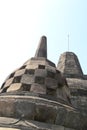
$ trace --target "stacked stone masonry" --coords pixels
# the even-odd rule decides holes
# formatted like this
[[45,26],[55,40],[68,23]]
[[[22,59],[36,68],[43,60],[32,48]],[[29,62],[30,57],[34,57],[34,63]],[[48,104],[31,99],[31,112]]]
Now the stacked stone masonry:
[[23,130],[87,130],[87,75],[84,75],[81,68],[79,61],[77,57],[74,53],[70,52],[66,52],[61,55],[57,66],[52,62],[47,59],[47,40],[45,36],[43,36],[40,40],[40,42],[34,57],[27,61],[18,69],[11,73],[2,85],[0,91],[0,129]]

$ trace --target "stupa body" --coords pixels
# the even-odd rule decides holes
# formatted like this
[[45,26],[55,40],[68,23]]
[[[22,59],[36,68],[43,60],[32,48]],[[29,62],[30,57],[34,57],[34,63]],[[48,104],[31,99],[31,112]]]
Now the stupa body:
[[58,66],[57,64],[57,69],[61,71],[61,72],[64,76],[66,79],[69,86],[70,91],[71,95],[71,101],[74,107],[78,109],[79,109],[80,112],[86,115],[87,115],[87,75],[84,75],[81,68],[78,58],[73,52],[66,52],[62,54],[61,55],[59,59]]
[[[3,129],[7,128],[11,128],[13,130],[17,129],[18,130],[86,130],[87,128],[87,114],[85,110],[85,115],[82,109],[79,110],[78,107],[76,107],[75,103],[77,99],[73,98],[72,91],[72,80],[69,73],[68,76],[70,77],[67,77],[66,73],[68,70],[68,66],[66,72],[64,70],[66,69],[62,69],[61,58],[58,65],[56,68],[55,64],[47,59],[47,40],[45,36],[43,36],[40,41],[39,45],[36,51],[35,56],[26,62],[18,69],[9,75],[5,82],[3,84],[0,91],[0,127]],[[75,71],[77,70],[76,74],[80,79],[83,74],[80,67],[80,69],[78,69],[78,65],[75,67],[77,67]],[[71,89],[71,93],[70,95],[70,91]]]

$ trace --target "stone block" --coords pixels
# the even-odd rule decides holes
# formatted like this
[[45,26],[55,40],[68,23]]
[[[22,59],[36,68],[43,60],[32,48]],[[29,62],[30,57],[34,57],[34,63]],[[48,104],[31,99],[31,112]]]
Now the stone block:
[[45,69],[36,69],[35,72],[35,76],[40,77],[44,77],[45,78],[47,74],[47,73]]
[[[20,130],[20,128],[10,128],[4,127],[0,127],[0,130]],[[26,128],[26,130],[27,130],[27,129]]]
[[55,123],[55,124],[64,126],[64,121],[66,117],[66,114],[67,110],[66,110],[61,107],[59,107],[58,110],[57,117]]
[[21,83],[28,84],[32,84],[34,81],[34,76],[28,74],[24,74],[21,79]]
[[14,77],[17,76],[19,76],[25,73],[25,69],[21,69],[21,70],[16,71],[14,75]]
[[80,114],[79,112],[78,114],[78,112],[65,109],[59,108],[58,110],[57,119],[56,117],[56,122],[54,122],[58,125],[62,125],[62,126],[74,129],[79,129],[80,130],[82,128],[83,124],[84,123],[81,123],[85,121],[81,121],[81,117],[82,118]]
[[46,70],[51,72],[56,73],[56,68],[49,65],[46,65]]
[[34,69],[38,68],[38,65],[36,64],[28,64],[26,67],[26,69]]
[[61,87],[63,88],[58,88],[57,91],[57,97],[61,97],[63,99],[69,102],[70,100],[70,92],[68,87],[66,86]]
[[[5,117],[13,117],[14,116],[15,106],[13,100],[7,100],[3,99],[1,100],[0,101],[0,116]],[[7,98],[6,97],[6,99],[7,99]]]
[[82,118],[80,114],[76,112],[71,111],[67,111],[65,120],[64,125],[69,127],[70,128],[78,129],[76,128],[81,129],[82,128],[82,124],[81,119]]
[[36,112],[35,117],[36,122],[37,121],[49,123],[55,123],[55,121],[57,114],[57,110],[55,106],[52,106],[47,104],[47,105],[42,104],[38,103],[40,104],[36,104],[36,110],[35,114]]
[[45,84],[47,87],[48,88],[56,89],[57,87],[57,80],[55,79],[50,78],[46,78],[45,80]]
[[27,74],[34,75],[35,71],[35,69],[26,69],[25,74]]
[[51,78],[55,78],[55,73],[47,70],[47,77]]
[[15,101],[15,117],[20,118],[22,117],[26,119],[34,119],[35,113],[35,104],[27,101],[28,100],[22,100],[24,99],[21,100],[17,99],[19,100]]
[[66,129],[62,126],[56,125],[52,125],[52,130],[64,130]]
[[10,86],[11,82],[12,84],[13,78],[9,78],[11,79],[8,79],[5,83],[4,87],[6,87]]
[[35,80],[34,78],[35,83],[42,84],[46,83],[45,82],[45,78],[43,77],[35,76]]
[[[35,128],[35,130],[53,130],[51,129],[52,125],[48,123],[38,122],[38,121],[28,120],[27,122],[28,122],[29,124],[32,124],[32,126],[35,126],[33,128]],[[34,129],[33,130],[34,130]]]
[[31,87],[30,91],[35,93],[46,94],[46,87],[43,85],[37,84],[35,83],[31,85]]
[[[45,65],[46,63],[45,58],[39,57],[41,58],[35,58],[31,59],[30,63],[29,64],[30,65]],[[28,65],[28,64],[27,64],[27,65]]]
[[11,84],[11,85],[7,90],[7,92],[16,91],[21,89],[21,85],[23,84],[20,83],[13,83],[15,84]]

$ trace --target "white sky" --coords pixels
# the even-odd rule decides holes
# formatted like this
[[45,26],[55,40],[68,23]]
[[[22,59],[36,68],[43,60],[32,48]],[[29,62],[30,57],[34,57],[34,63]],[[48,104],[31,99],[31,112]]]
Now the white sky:
[[87,31],[87,14],[86,16],[87,8],[87,1],[85,0],[0,0],[0,86],[4,81],[7,76],[13,71],[23,65],[24,62],[30,58],[34,56],[38,43],[39,40],[42,35],[46,35],[48,39],[48,58],[56,64],[57,64],[60,54],[68,50],[68,44],[67,36],[69,32],[70,38],[70,51],[74,52],[78,57],[80,61],[84,73],[87,73],[87,68],[86,70],[87,62],[86,58],[87,52],[87,35],[86,37]]

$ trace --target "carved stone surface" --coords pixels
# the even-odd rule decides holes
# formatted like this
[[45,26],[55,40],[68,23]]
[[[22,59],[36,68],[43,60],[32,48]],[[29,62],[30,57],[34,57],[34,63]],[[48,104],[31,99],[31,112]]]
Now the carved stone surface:
[[87,76],[83,74],[77,57],[74,53],[70,52],[67,52],[61,55],[57,68],[55,64],[47,59],[47,40],[45,36],[43,36],[40,41],[40,43],[37,49],[35,56],[26,62],[18,69],[9,75],[5,82],[3,84],[0,91],[0,129],[6,129],[10,128],[13,130],[87,130]]
[[82,114],[87,115],[87,108],[86,110],[87,106],[87,76],[83,74],[79,61],[77,57],[74,53],[70,52],[65,52],[67,53],[63,53],[60,57],[57,68],[61,71],[66,78],[68,85],[70,89],[71,95],[71,101],[74,107],[78,109]]
[[43,57],[47,58],[47,40],[45,36],[44,36],[42,37],[41,37],[39,45],[36,52],[35,57]]
[[74,53],[70,52],[66,52],[62,54],[61,55],[59,59],[58,65],[57,66],[58,70],[60,70],[65,76],[70,77],[82,77],[83,73],[79,62],[77,57]]

